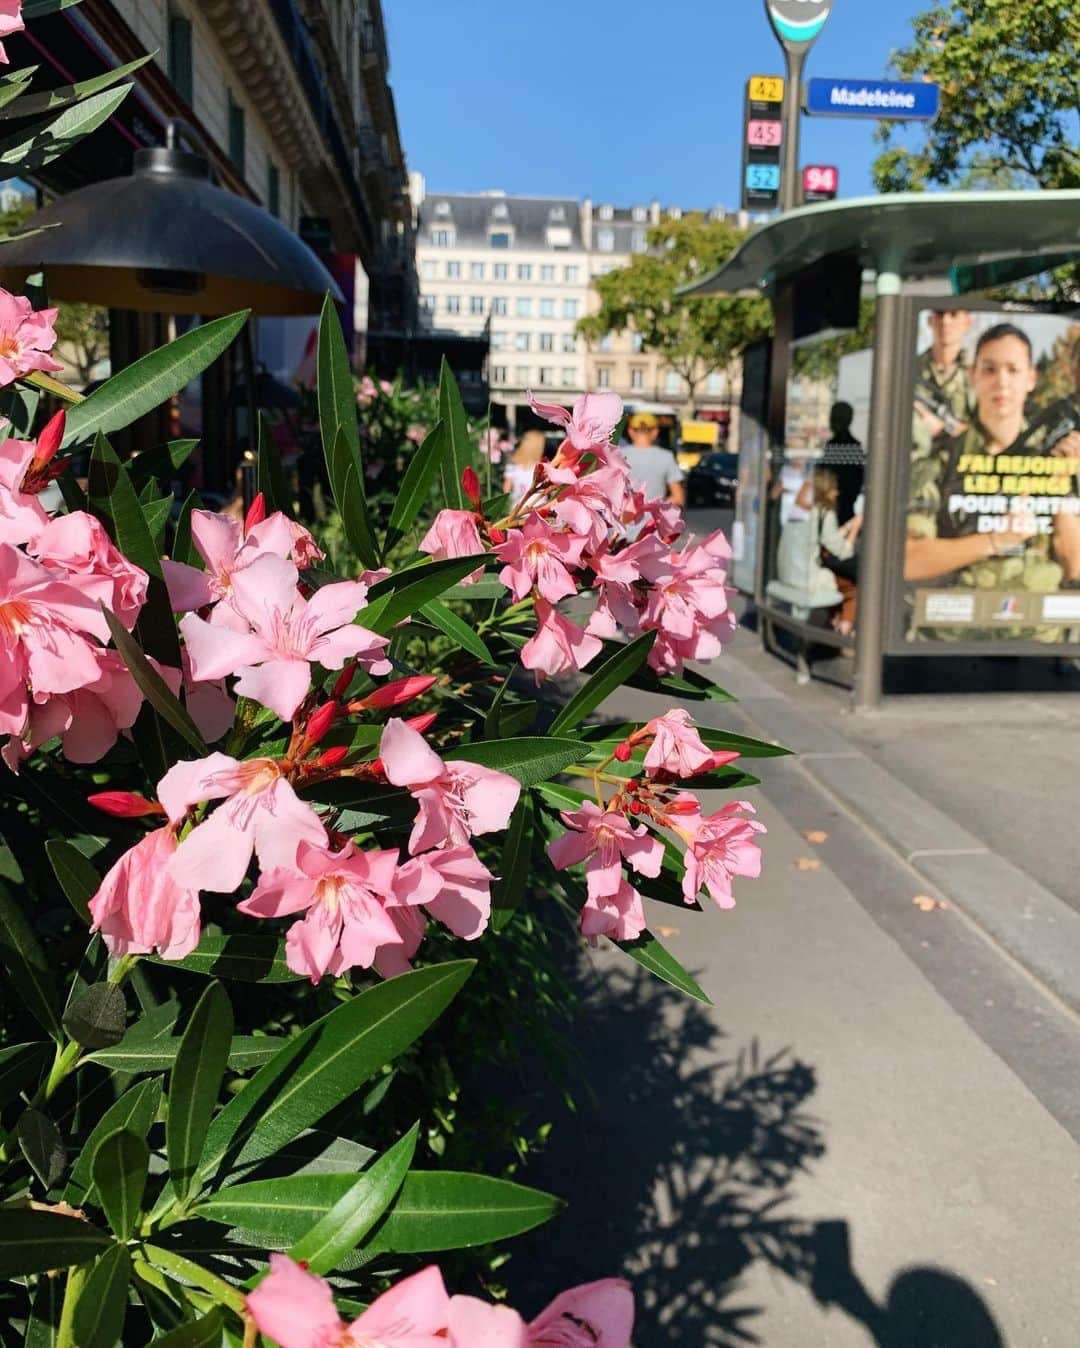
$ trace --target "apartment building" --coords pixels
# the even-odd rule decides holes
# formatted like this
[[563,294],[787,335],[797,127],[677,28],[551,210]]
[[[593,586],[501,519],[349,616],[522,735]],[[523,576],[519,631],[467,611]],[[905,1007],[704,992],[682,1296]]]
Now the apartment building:
[[528,390],[553,402],[573,401],[587,386],[585,342],[576,335],[576,323],[585,315],[589,292],[589,257],[582,241],[580,204],[574,199],[509,196],[498,191],[475,194],[427,193],[422,175],[412,174],[411,193],[416,211],[416,253],[420,292],[420,329],[437,340],[439,334],[489,337],[487,377],[492,403],[513,428],[527,419]]

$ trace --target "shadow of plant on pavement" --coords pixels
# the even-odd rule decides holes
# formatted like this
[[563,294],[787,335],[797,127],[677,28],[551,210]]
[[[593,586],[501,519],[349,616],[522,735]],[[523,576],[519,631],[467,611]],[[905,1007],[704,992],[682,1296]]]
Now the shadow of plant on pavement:
[[556,1120],[549,1149],[532,1163],[523,1178],[568,1198],[574,1222],[555,1222],[516,1242],[504,1273],[514,1304],[542,1303],[545,1289],[621,1272],[633,1280],[638,1309],[635,1342],[643,1348],[737,1348],[764,1343],[763,1307],[741,1304],[740,1277],[759,1260],[799,1282],[822,1305],[847,1314],[867,1329],[867,1344],[899,1348],[1005,1348],[989,1309],[968,1283],[942,1269],[912,1266],[896,1276],[884,1305],[875,1302],[851,1266],[848,1222],[841,1220],[811,1221],[788,1215],[796,1179],[826,1152],[826,1140],[809,1107],[817,1085],[814,1069],[786,1050],[766,1054],[756,1043],[723,1057],[723,1037],[710,1012],[640,971],[626,971],[603,956],[599,976],[582,960],[583,1003],[577,1022],[582,1082],[576,1113]]

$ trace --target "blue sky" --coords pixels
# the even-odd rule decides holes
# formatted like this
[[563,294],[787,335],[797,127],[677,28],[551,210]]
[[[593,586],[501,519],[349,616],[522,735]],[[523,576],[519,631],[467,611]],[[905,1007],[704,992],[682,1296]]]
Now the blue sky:
[[[516,194],[563,195],[629,204],[657,197],[665,204],[737,206],[744,88],[748,75],[782,73],[784,59],[758,0],[384,0],[394,94],[409,167],[425,173],[430,190],[474,191],[497,187]],[[885,75],[891,50],[908,40],[912,16],[928,7],[929,0],[835,0],[834,12],[808,59],[807,76],[879,78]],[[803,118],[801,161],[839,165],[842,197],[872,191],[873,120]]]

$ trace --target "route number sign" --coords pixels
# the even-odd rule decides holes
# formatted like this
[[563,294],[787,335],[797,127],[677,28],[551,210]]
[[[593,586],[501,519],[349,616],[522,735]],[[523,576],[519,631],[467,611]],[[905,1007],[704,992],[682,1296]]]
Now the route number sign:
[[837,167],[832,165],[810,165],[803,168],[803,189],[804,201],[808,203],[834,200],[837,196],[839,184],[839,173]]
[[780,121],[759,120],[755,119],[749,122],[747,128],[747,144],[754,147],[776,148],[782,144],[783,134],[783,125]]
[[742,180],[740,188],[743,210],[759,212],[775,209],[779,203],[781,180],[781,156],[784,134],[782,117],[785,82],[781,77],[755,75],[747,81],[744,116]]
[[780,77],[753,76],[749,82],[749,98],[753,102],[777,103],[782,105],[784,94],[784,79]]

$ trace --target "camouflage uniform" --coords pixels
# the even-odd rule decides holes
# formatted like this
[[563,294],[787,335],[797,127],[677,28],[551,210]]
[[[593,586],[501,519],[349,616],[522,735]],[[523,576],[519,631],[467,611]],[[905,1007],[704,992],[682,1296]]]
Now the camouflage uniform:
[[[982,455],[986,452],[986,435],[976,423],[956,437],[941,436],[934,441],[930,455],[912,462],[906,526],[909,538],[964,538],[976,532],[979,515],[947,510],[950,496],[964,493],[963,477],[957,468],[963,454]],[[985,591],[1051,593],[1061,590],[1064,570],[1052,557],[1052,534],[1036,534],[1031,536],[1016,555],[991,556],[931,581],[917,582],[914,588],[973,589]],[[972,641],[1008,638],[1058,642],[1063,637],[1060,626],[1035,626],[1004,623],[991,628],[968,625],[919,629],[919,638],[948,641]]]
[[[916,371],[915,400],[946,423],[944,435],[957,434],[956,422],[970,422],[974,416],[975,404],[966,368],[961,360],[942,376],[934,364],[932,348],[919,357]],[[916,411],[913,415],[913,460],[924,459],[933,453],[935,437],[920,415]]]

